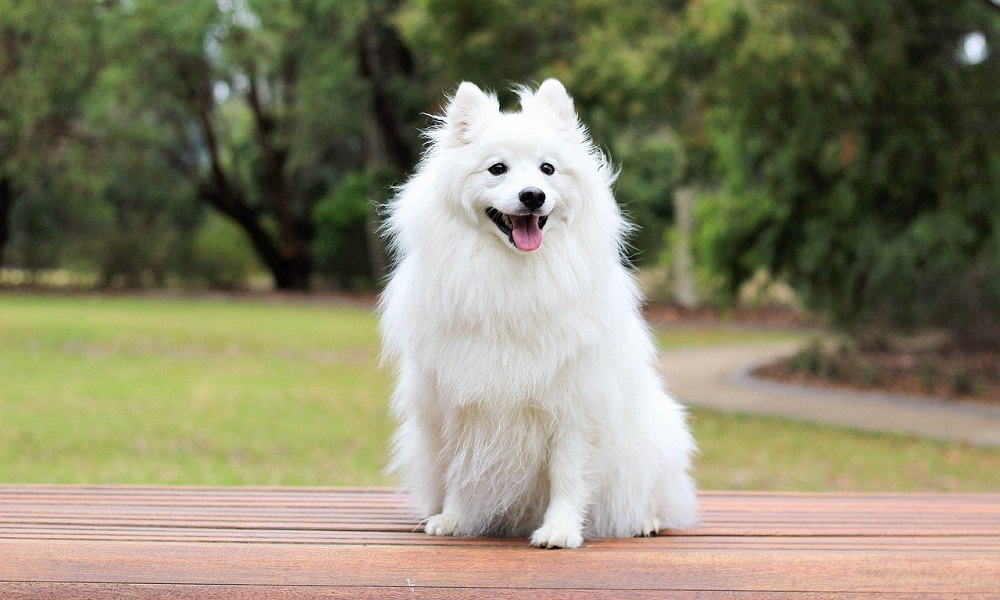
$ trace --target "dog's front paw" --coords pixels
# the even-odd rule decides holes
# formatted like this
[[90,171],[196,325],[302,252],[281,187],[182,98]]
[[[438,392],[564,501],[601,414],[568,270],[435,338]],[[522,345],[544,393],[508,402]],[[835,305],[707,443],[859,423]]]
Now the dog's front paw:
[[442,513],[428,518],[425,527],[425,533],[438,536],[449,536],[454,534],[458,524],[458,517],[452,514],[448,514]]
[[579,528],[565,526],[561,526],[557,524],[545,523],[533,533],[531,540],[531,544],[536,547],[543,548],[578,548],[582,546],[583,542],[582,534]]
[[656,517],[652,517],[647,519],[638,535],[640,537],[649,537],[658,535],[661,529],[661,521]]

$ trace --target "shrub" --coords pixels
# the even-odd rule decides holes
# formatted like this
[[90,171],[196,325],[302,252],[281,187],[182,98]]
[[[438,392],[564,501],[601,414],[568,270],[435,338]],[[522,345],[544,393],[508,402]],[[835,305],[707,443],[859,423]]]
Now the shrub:
[[[369,229],[373,208],[369,199],[375,179],[368,174],[357,172],[347,176],[342,183],[316,205],[313,214],[316,230],[316,236],[312,244],[317,273],[335,283],[338,287],[352,289],[374,287],[376,277],[370,255],[373,250],[369,245]],[[382,252],[379,247],[375,252]]]
[[969,373],[963,370],[957,370],[952,373],[951,378],[951,387],[955,394],[960,395],[970,395],[974,390],[973,379]]
[[928,393],[932,393],[936,387],[938,375],[936,367],[932,364],[925,364],[920,367],[918,375],[920,379],[923,389]]
[[874,387],[879,385],[882,381],[882,377],[878,367],[872,364],[866,364],[861,365],[860,373],[863,384],[867,386]]
[[235,289],[245,286],[249,277],[252,273],[261,269],[251,245],[240,228],[215,212],[210,212],[195,232],[190,242],[190,247],[185,260],[180,266],[180,272],[191,283],[217,289]]
[[719,228],[710,233],[713,262],[733,291],[760,267],[788,279],[808,307],[827,313],[837,325],[857,331],[883,325],[898,330],[945,326],[963,345],[1000,347],[1000,221],[996,207],[996,191],[1000,185],[1000,146],[996,145],[995,117],[1000,101],[1000,53],[992,52],[978,65],[962,59],[959,49],[968,32],[980,31],[991,49],[1000,47],[1000,24],[988,2],[962,2],[943,12],[934,0],[900,2],[760,0],[747,9],[746,27],[734,36],[735,49],[723,56],[712,89],[715,96],[707,120],[726,182],[713,201]]

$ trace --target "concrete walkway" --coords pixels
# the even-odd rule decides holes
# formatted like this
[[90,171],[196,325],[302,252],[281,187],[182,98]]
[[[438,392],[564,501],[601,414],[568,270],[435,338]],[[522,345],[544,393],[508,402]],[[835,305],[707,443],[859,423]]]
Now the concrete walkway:
[[995,406],[953,403],[932,398],[872,392],[857,392],[804,387],[756,379],[749,374],[755,367],[794,354],[800,342],[782,342],[668,350],[661,352],[661,365],[669,390],[685,405],[734,412],[774,416],[866,430],[918,435],[935,439],[966,442],[978,446],[1000,447],[1000,407]]

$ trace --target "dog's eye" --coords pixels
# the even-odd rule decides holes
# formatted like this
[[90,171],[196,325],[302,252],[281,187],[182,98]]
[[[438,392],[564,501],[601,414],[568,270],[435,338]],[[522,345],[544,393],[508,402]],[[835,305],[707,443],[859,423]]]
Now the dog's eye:
[[488,168],[488,172],[494,176],[498,176],[503,174],[507,172],[507,166],[502,163],[497,163],[492,165]]
[[553,165],[546,162],[541,164],[539,168],[543,174],[547,175],[551,175],[554,173],[555,169]]

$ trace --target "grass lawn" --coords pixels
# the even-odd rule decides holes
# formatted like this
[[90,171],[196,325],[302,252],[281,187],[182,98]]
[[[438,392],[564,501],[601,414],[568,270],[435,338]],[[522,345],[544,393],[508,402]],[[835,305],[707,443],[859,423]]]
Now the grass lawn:
[[[388,483],[380,473],[391,428],[385,404],[390,391],[389,374],[378,368],[378,342],[373,314],[364,308],[293,302],[281,303],[245,300],[67,297],[0,294],[0,482],[330,485],[379,485]],[[691,419],[701,450],[695,473],[701,487],[713,489],[997,491],[1000,487],[1000,451],[800,424],[779,420],[694,410]],[[664,346],[778,339],[794,334],[719,326],[686,326],[658,332]]]
[[386,377],[378,370],[376,321],[369,311],[354,308],[201,300],[36,297],[15,295],[0,298],[0,480],[26,482],[95,482],[197,484],[380,484],[386,437],[390,430],[385,401],[390,390]]
[[793,340],[808,340],[814,332],[805,330],[773,329],[724,323],[715,325],[711,324],[692,324],[672,325],[654,330],[659,348],[672,349],[697,346],[697,347],[716,346],[725,344],[778,342]]

